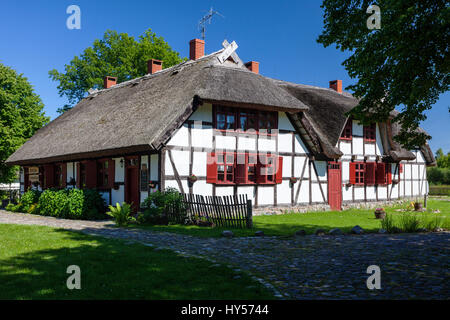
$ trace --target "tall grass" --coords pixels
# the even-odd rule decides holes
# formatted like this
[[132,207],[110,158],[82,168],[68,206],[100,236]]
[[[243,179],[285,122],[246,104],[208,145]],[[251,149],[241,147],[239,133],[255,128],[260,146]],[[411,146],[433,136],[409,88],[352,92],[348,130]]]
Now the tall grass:
[[420,214],[409,213],[407,212],[400,215],[386,214],[385,219],[381,220],[381,228],[385,229],[389,233],[396,233],[400,232],[411,233],[416,232],[423,228],[431,231],[437,228],[442,228],[444,221],[442,217]]

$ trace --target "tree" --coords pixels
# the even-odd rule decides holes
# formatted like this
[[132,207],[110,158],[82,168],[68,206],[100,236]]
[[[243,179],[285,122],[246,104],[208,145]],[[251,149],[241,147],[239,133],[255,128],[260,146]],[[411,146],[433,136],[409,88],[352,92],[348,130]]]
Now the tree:
[[65,66],[65,72],[61,73],[54,69],[49,72],[50,78],[55,81],[59,81],[58,89],[60,96],[66,96],[70,103],[58,109],[58,113],[62,113],[68,110],[86,96],[87,92],[90,88],[94,89],[103,87],[103,78],[106,76],[113,76],[117,77],[119,83],[125,81],[145,75],[147,72],[147,60],[152,59],[163,60],[163,67],[169,67],[179,63],[186,59],[180,59],[179,54],[172,50],[162,37],[157,37],[149,28],[141,35],[137,41],[132,37],[125,33],[119,34],[115,31],[110,30],[106,31],[102,39],[95,40],[92,46],[85,49],[80,56],[75,56],[69,64]]
[[442,148],[440,148],[436,151],[435,156],[438,168],[445,168],[450,169],[450,152],[447,153],[447,155],[444,155]]
[[358,79],[357,83],[346,88],[354,91],[354,95],[361,99],[358,106],[349,113],[366,124],[375,121],[385,121],[394,107],[401,107],[401,112],[393,118],[402,126],[396,140],[408,149],[424,144],[430,137],[425,133],[417,129],[420,122],[426,119],[424,112],[432,107],[442,93],[448,90],[450,79],[449,75],[450,67],[448,43],[450,43],[450,8],[447,0],[381,0],[377,2],[381,15],[381,29],[369,30],[366,22],[370,16],[366,11],[373,1],[365,0],[324,0],[322,6],[324,10],[324,30],[317,40],[326,47],[335,44],[338,49],[352,51],[351,56],[342,63],[351,77]]
[[15,151],[40,128],[49,122],[49,118],[44,115],[43,108],[44,106],[39,96],[35,94],[32,87],[26,78],[22,74],[18,74],[15,70],[0,63],[0,182],[6,183],[13,181],[17,173],[17,167],[12,167],[5,164],[6,159]]

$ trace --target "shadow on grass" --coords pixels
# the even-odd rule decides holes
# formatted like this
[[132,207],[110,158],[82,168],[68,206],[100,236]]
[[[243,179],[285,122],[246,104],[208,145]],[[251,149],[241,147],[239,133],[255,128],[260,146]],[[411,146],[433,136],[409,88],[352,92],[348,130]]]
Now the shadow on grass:
[[[211,267],[211,263],[198,259],[181,257],[167,250],[157,251],[143,245],[127,243],[123,241],[89,236],[76,232],[33,226],[15,226],[9,230],[1,225],[2,252],[0,256],[0,299],[271,299],[273,295],[244,275],[238,280],[234,279],[235,273],[230,269],[223,267]],[[71,275],[65,272],[70,265],[78,265],[81,270],[81,290],[69,290],[66,285],[67,278]],[[21,232],[19,237],[15,238],[12,233]],[[23,233],[19,228],[26,229]]]

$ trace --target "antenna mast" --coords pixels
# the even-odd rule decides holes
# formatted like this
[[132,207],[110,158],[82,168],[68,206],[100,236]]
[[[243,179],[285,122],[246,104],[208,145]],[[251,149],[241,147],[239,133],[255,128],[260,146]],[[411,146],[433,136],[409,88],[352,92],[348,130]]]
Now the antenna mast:
[[205,40],[206,24],[211,24],[212,17],[215,15],[220,15],[218,16],[225,17],[216,11],[211,7],[209,11],[199,22],[198,26],[201,33],[202,40]]

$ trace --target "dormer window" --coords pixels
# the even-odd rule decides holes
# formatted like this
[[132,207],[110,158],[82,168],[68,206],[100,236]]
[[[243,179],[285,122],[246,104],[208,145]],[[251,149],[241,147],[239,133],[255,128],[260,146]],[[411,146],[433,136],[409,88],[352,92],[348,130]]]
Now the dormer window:
[[352,138],[352,120],[350,119],[348,119],[344,128],[341,135],[340,139],[343,140],[351,140]]
[[220,106],[215,106],[214,119],[214,128],[218,130],[248,132],[267,134],[275,134],[278,127],[278,116],[277,112],[262,111],[250,109],[235,108]]
[[367,142],[375,142],[376,140],[376,125],[374,122],[372,125],[366,126],[363,127],[363,131],[364,141]]

